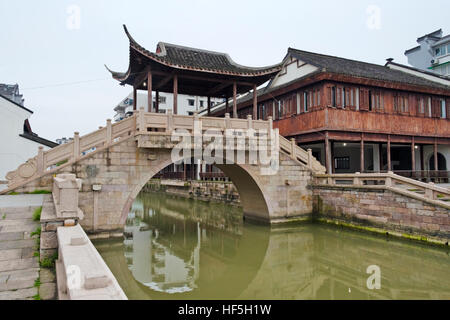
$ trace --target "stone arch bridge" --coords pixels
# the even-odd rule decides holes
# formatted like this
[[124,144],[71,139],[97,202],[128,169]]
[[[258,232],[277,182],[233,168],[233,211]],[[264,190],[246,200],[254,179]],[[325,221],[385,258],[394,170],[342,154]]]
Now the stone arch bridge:
[[[272,132],[272,121],[254,120],[250,116],[246,119],[231,119],[227,114],[225,118],[173,115],[170,110],[167,114],[149,113],[141,109],[132,116],[114,124],[108,119],[105,127],[81,137],[76,132],[72,142],[61,145],[45,152],[40,148],[37,156],[29,160],[7,175],[8,187],[3,194],[13,191],[25,192],[43,188],[51,190],[55,173],[73,173],[82,180],[82,186],[79,196],[79,207],[84,213],[84,218],[81,223],[85,230],[92,232],[110,231],[122,229],[132,203],[144,185],[162,169],[173,163],[172,149],[176,146],[172,139],[173,133],[181,130],[185,133],[194,133],[197,129],[203,134],[212,130],[219,134],[230,131],[243,132],[250,129],[254,132]],[[312,155],[310,150],[306,151],[297,146],[294,140],[289,141],[277,134],[267,134],[266,138],[276,149],[272,150],[271,158],[279,164],[277,170],[271,174],[264,173],[264,168],[270,170],[269,165],[263,163],[259,158],[252,160],[249,151],[253,142],[243,134],[243,144],[235,143],[223,147],[235,151],[240,150],[245,156],[246,162],[239,164],[226,164],[215,154],[216,164],[234,183],[240,195],[245,217],[271,223],[295,219],[302,219],[310,216],[313,208],[311,183],[314,174],[325,173],[325,169]],[[203,143],[201,149],[206,150]]]

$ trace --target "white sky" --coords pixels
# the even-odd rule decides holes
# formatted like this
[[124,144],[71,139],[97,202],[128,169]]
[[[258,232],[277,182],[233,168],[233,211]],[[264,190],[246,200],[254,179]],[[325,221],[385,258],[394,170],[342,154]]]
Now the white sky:
[[[122,87],[112,78],[103,65],[107,65],[115,71],[126,71],[128,67],[128,41],[121,26],[125,23],[135,40],[148,49],[154,51],[159,40],[167,42],[228,53],[238,63],[251,66],[264,66],[280,62],[289,47],[375,63],[384,64],[386,58],[393,57],[397,63],[407,63],[404,51],[415,46],[418,37],[442,27],[444,34],[450,33],[450,0],[430,1],[364,1],[262,1],[222,1],[201,0],[193,1],[117,1],[107,0],[85,1],[48,1],[0,0],[0,83],[18,83],[25,100],[25,106],[35,111],[30,120],[32,129],[42,137],[50,139],[72,136],[74,131],[79,131],[82,135],[94,130],[114,116],[113,107],[131,91],[130,87]],[[75,20],[68,10],[73,5],[80,9],[79,29],[70,28]],[[380,9],[380,23],[376,24],[367,11],[372,4]],[[374,22],[378,28],[368,28],[368,21]]]

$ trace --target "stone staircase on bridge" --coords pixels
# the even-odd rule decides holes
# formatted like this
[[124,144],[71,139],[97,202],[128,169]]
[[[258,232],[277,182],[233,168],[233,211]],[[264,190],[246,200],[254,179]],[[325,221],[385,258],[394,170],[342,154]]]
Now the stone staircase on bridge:
[[[136,138],[138,142],[138,147],[145,147],[144,138],[155,137],[159,139],[170,136],[174,130],[184,130],[190,133],[194,132],[195,126],[199,127],[202,133],[208,130],[218,131],[223,133],[227,130],[246,130],[250,129],[271,131],[273,127],[271,116],[268,121],[260,120],[253,120],[250,115],[245,119],[235,119],[226,114],[224,118],[206,117],[179,115],[174,115],[170,109],[165,114],[145,112],[142,108],[130,117],[113,124],[109,118],[106,122],[106,126],[81,137],[76,131],[72,141],[46,151],[39,147],[37,155],[19,166],[16,170],[9,172],[6,177],[8,181],[8,188],[1,190],[0,194],[6,194],[40,178],[49,177],[80,161],[91,157],[96,154],[116,145],[128,139]],[[325,173],[325,168],[312,155],[310,150],[306,151],[296,145],[294,139],[290,141],[279,135],[279,150],[314,173]]]

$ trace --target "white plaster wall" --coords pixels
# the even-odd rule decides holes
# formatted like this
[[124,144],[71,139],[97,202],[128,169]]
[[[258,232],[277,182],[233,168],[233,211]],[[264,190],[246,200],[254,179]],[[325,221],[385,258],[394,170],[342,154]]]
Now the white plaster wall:
[[[429,161],[432,156],[433,156],[434,152],[434,147],[431,145],[426,145],[428,146],[424,146],[424,162],[425,170],[429,170]],[[450,170],[450,146],[444,145],[438,145],[438,152],[440,153],[446,158],[447,170]]]
[[297,60],[292,60],[292,63],[288,64],[284,66],[282,71],[280,71],[272,83],[270,87],[274,87],[282,85],[296,79],[300,78],[317,70],[317,67],[307,64],[303,65],[302,66],[303,62],[297,62]]
[[[10,102],[6,99],[0,98],[0,180],[6,180],[5,176],[10,171],[17,169],[18,166],[37,154],[39,143],[21,137],[18,135],[23,133],[23,129],[24,121],[30,117],[31,113]],[[48,147],[44,146],[44,150],[50,149]]]

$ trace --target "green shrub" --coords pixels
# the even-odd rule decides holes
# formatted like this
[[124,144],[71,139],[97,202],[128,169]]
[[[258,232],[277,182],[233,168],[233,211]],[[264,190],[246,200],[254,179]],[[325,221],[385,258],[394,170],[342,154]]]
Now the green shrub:
[[51,194],[51,191],[46,190],[42,190],[38,189],[39,190],[35,190],[31,192],[28,192],[28,194]]
[[40,221],[41,214],[42,210],[42,206],[36,209],[35,210],[33,214],[33,221]]
[[40,266],[43,268],[54,268],[55,266],[55,261],[56,261],[58,257],[58,253],[57,252],[51,256],[46,258],[41,261]]
[[34,283],[34,287],[40,287],[41,284],[39,276],[35,281]]
[[36,300],[41,300],[41,298],[39,294],[35,294],[37,295],[33,296],[33,299]]
[[39,235],[40,237],[41,233],[41,227],[38,227],[35,231],[31,233],[31,237],[35,236],[33,235]]
[[8,195],[17,195],[20,193],[16,192],[9,192]]

